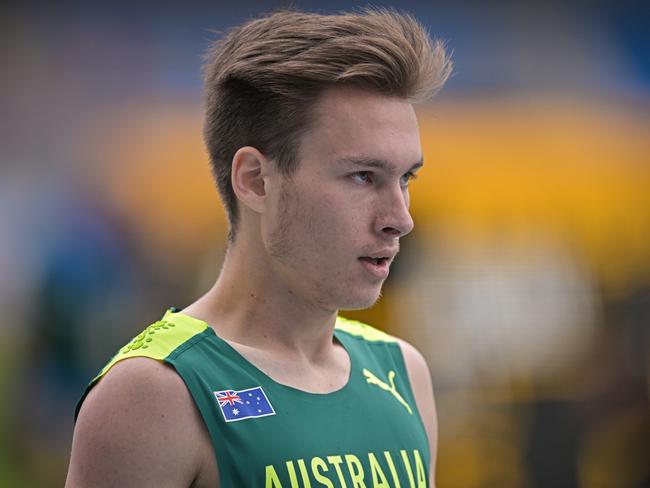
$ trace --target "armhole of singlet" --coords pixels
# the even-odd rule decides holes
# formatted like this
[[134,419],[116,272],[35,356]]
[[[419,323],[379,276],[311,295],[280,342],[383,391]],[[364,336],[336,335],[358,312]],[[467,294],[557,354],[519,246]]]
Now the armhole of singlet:
[[75,411],[74,420],[76,421],[82,404],[89,392],[108,372],[118,362],[135,357],[145,357],[163,362],[173,351],[196,335],[204,331],[208,326],[196,320],[185,320],[185,316],[179,315],[173,318],[170,309],[162,319],[150,325],[117,352],[95,377],[91,380],[77,404]]
[[400,344],[396,338],[380,330],[362,322],[338,316],[336,324],[336,329],[357,337],[371,344],[376,343],[383,343],[391,358],[403,372],[403,381],[408,391],[409,398],[413,406],[414,412],[422,428],[426,431],[423,419],[420,411],[418,407],[405,360],[404,353]]

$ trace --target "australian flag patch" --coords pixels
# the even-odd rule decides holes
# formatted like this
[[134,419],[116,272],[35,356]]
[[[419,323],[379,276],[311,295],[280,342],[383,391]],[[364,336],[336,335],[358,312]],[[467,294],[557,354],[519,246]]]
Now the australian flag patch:
[[215,391],[214,393],[225,421],[230,422],[242,420],[250,418],[262,417],[276,414],[261,386],[256,387],[238,391],[232,390]]

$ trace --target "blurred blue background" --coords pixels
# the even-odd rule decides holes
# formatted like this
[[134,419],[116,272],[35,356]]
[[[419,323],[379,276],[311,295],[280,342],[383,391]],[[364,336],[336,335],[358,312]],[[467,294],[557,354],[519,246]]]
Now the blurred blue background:
[[[407,238],[381,301],[369,311],[346,313],[413,341],[429,360],[436,390],[440,427],[438,487],[649,487],[650,483],[650,31],[649,2],[460,2],[373,2],[412,12],[453,51],[455,73],[435,101],[418,109],[427,166],[411,189],[416,230]],[[240,1],[236,3],[198,2],[123,2],[5,3],[0,9],[0,307],[0,486],[62,486],[69,458],[74,406],[86,382],[122,344],[172,306],[183,307],[214,282],[225,249],[226,223],[211,177],[202,138],[201,56],[210,42],[228,27],[289,3]],[[362,3],[294,1],[293,7],[326,13],[366,5]]]

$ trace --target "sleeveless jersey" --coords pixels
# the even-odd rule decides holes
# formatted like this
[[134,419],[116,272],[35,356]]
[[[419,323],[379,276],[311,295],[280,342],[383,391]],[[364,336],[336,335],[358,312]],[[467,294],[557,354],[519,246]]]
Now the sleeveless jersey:
[[260,487],[309,488],[324,487],[361,488],[365,487],[418,488],[428,487],[429,465],[429,449],[426,433],[414,399],[400,347],[393,337],[365,324],[338,317],[334,335],[350,356],[351,370],[348,382],[339,390],[326,394],[309,393],[276,382],[249,362],[204,322],[170,309],[161,320],[151,325],[118,352],[92,381],[77,406],[76,415],[88,391],[116,362],[136,356],[161,360],[172,366],[184,381],[207,427],[217,459],[220,480],[222,488]]

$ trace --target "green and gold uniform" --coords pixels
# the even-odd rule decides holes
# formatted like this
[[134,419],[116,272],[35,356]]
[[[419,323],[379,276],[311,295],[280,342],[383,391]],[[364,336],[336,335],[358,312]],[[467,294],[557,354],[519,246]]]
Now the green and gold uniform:
[[400,347],[393,337],[359,322],[338,317],[334,335],[348,353],[351,361],[351,372],[347,384],[337,391],[326,394],[310,393],[277,383],[243,357],[204,322],[170,309],[161,320],[149,326],[116,354],[89,385],[77,408],[77,414],[86,394],[116,362],[133,357],[148,357],[170,364],[183,379],[207,426],[218,462],[221,486],[225,488],[258,487],[311,488],[321,487],[364,488],[420,488],[428,486],[429,464],[429,448],[424,427],[415,403]]

